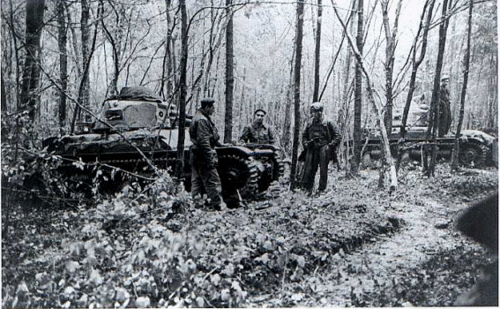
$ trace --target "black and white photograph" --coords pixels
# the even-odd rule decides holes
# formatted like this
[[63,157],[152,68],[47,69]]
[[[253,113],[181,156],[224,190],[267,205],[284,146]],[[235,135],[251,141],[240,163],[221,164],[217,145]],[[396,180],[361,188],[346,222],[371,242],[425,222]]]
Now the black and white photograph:
[[498,46],[498,0],[0,0],[1,42],[1,308],[216,308],[449,307],[498,307]]

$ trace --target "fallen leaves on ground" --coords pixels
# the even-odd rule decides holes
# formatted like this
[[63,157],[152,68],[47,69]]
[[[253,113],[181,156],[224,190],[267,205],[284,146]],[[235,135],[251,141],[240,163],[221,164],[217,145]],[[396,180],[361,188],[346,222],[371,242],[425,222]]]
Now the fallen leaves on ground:
[[[327,287],[367,271],[362,262],[349,264],[344,268],[334,267],[365,244],[376,243],[380,237],[388,237],[406,226],[404,207],[432,207],[427,198],[452,205],[466,202],[479,197],[469,192],[483,193],[498,186],[496,171],[481,171],[474,175],[451,175],[443,168],[438,169],[436,178],[424,178],[419,171],[403,171],[400,176],[400,187],[391,195],[378,188],[378,171],[363,171],[357,178],[346,178],[338,172],[332,173],[328,190],[320,196],[309,197],[301,191],[290,192],[284,184],[275,184],[265,200],[251,202],[244,208],[214,212],[194,208],[188,193],[182,191],[173,195],[160,189],[154,195],[126,192],[98,202],[96,206],[80,205],[76,208],[41,208],[34,205],[6,205],[2,210],[3,233],[2,260],[2,302],[5,309],[12,306],[45,307],[161,307],[172,306],[189,307],[290,306],[304,304],[323,306],[331,304],[332,297],[321,294]],[[485,261],[477,248],[459,247],[450,251],[440,251],[419,265],[408,265],[404,279],[388,282],[383,280],[353,283],[350,298],[345,300],[345,305],[364,306],[392,306],[410,304],[422,306],[449,305],[457,294],[473,284],[475,266]],[[449,214],[457,214],[455,207]]]

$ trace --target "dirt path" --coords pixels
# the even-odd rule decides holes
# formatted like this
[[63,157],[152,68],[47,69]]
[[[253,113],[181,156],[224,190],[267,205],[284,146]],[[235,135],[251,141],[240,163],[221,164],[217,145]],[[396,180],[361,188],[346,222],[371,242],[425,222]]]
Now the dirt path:
[[[377,236],[348,254],[341,251],[333,256],[330,265],[319,273],[315,272],[304,277],[302,281],[297,283],[285,283],[280,291],[274,295],[259,296],[255,301],[259,304],[259,298],[267,304],[271,303],[277,306],[335,307],[356,306],[371,306],[362,299],[384,289],[395,290],[401,280],[407,280],[409,269],[418,269],[422,264],[438,254],[451,251],[458,247],[463,248],[467,251],[481,251],[480,246],[466,239],[453,228],[453,221],[460,212],[469,205],[464,202],[454,202],[450,200],[445,204],[432,197],[422,196],[412,204],[399,201],[393,201],[388,205],[384,205],[384,211],[392,216],[402,219],[405,223],[403,227],[394,233]],[[420,272],[424,282],[432,277],[432,274],[423,268]],[[409,302],[397,304],[410,307],[416,305]]]

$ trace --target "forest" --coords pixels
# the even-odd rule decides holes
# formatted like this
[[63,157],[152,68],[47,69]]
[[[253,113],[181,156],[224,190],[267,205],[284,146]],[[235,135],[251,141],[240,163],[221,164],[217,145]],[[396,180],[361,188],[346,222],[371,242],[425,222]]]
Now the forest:
[[[2,307],[134,307],[377,306],[450,306],[492,268],[498,273],[497,252],[457,232],[455,222],[465,209],[498,190],[498,59],[497,2],[493,0],[292,0],[269,1],[241,0],[1,0],[2,272]],[[170,144],[173,166],[159,166],[130,141],[150,170],[130,172],[96,159],[84,161],[75,154],[85,146],[74,145],[74,161],[54,151],[50,143],[95,135],[106,105],[127,87],[149,88],[173,114],[178,128],[186,127],[204,97],[215,98],[214,122],[226,147],[236,146],[244,127],[252,122],[257,108],[267,111],[264,121],[275,129],[277,149],[285,170],[254,197],[241,195],[242,207],[213,212],[195,208],[187,186],[182,185],[182,170],[189,166],[184,154],[189,136],[180,128],[175,144]],[[322,196],[309,196],[295,184],[301,168],[302,135],[313,102],[323,102],[325,118],[333,121],[341,135],[336,164],[330,164],[328,188]],[[440,89],[443,78],[448,78],[451,126],[445,137],[440,135]],[[429,118],[418,141],[412,141],[417,121],[411,113],[425,107]],[[60,172],[62,166],[71,166],[71,172]],[[82,170],[86,179],[71,173]]]

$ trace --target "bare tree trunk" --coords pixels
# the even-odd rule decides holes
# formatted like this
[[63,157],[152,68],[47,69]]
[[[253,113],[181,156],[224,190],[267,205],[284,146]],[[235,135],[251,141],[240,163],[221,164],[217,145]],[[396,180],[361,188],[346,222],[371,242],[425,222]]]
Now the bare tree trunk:
[[161,97],[171,102],[172,98],[171,99],[173,89],[172,78],[172,37],[173,27],[176,25],[171,25],[172,21],[171,20],[170,12],[171,4],[171,0],[165,0],[166,8],[167,30],[167,34],[165,42],[165,51],[163,59],[162,71],[162,75],[160,89],[159,93]]
[[[354,129],[353,127],[354,153],[353,160],[351,163],[351,171],[354,175],[358,173],[359,166],[361,159],[361,121],[362,99],[362,71],[360,61],[356,62],[355,79],[355,88],[354,111]],[[358,16],[356,42],[357,49],[362,57],[363,53],[363,23],[364,25],[363,16],[363,0],[358,0]]]
[[60,78],[59,103],[59,126],[61,130],[63,130],[66,122],[67,97],[66,95],[68,83],[67,60],[68,56],[67,49],[67,29],[66,14],[65,1],[61,0],[58,0],[57,5],[57,16],[59,29],[58,34],[59,56]]
[[470,61],[471,39],[472,20],[473,4],[474,4],[473,0],[470,0],[469,9],[468,21],[467,36],[467,44],[466,51],[464,57],[464,76],[462,89],[461,94],[460,107],[459,118],[457,128],[452,155],[451,166],[451,171],[458,169],[458,155],[460,151],[460,146],[459,139],[464,116],[464,112],[465,100],[467,89]]
[[[115,38],[113,35],[108,29],[103,18],[101,21],[102,27],[109,42],[112,48],[113,69],[114,68],[112,77],[109,86],[107,93],[109,95],[116,95],[118,92],[117,85],[120,72],[120,56],[121,52],[120,45],[121,33],[115,34]],[[117,11],[116,15],[118,32],[122,32],[121,26],[122,26],[120,21],[121,17]],[[101,0],[101,4],[104,8],[104,2],[105,1]]]
[[[384,119],[384,123],[387,131],[387,135],[390,136],[392,131],[393,91],[393,81],[394,59],[394,55],[396,47],[396,37],[400,12],[401,8],[402,0],[399,0],[395,15],[394,25],[391,31],[388,13],[389,0],[381,0],[380,3],[382,9],[383,23],[386,40],[386,60],[384,65],[386,81],[385,79],[386,88],[385,91],[386,101]],[[384,153],[384,147],[381,148],[382,154],[382,165],[379,176],[379,187],[382,188],[384,184],[384,175],[387,164],[385,160],[386,156]]]
[[[428,131],[427,132],[427,138],[432,140],[431,155],[431,159],[430,166],[423,172],[428,176],[434,176],[437,154],[436,137],[439,124],[439,112],[440,80],[443,63],[448,23],[449,19],[447,18],[448,0],[443,0],[441,23],[439,29],[439,42],[436,66],[434,78],[432,98],[431,101],[431,114]],[[427,162],[428,153],[425,151],[424,162]]]
[[184,164],[184,154],[185,126],[186,97],[187,95],[187,69],[188,47],[188,37],[186,4],[184,0],[179,0],[179,6],[181,17],[181,56],[179,69],[180,71],[179,85],[180,89],[179,102],[179,123],[177,153],[178,162],[175,174],[180,178],[183,172]]
[[[1,84],[0,83],[1,91],[0,98],[1,102],[1,111],[2,113],[7,112],[7,103],[5,85],[3,73],[1,76],[0,74]],[[2,136],[3,138],[3,135]],[[3,143],[3,140],[2,141]]]
[[22,109],[27,110],[31,124],[35,119],[37,104],[39,98],[39,94],[37,91],[39,86],[40,72],[40,42],[41,34],[44,24],[43,20],[45,5],[45,0],[32,0],[26,2],[26,39],[25,43],[26,55],[23,69],[20,102]]
[[[90,5],[88,0],[81,0],[81,6],[82,10],[81,17],[81,34],[82,64],[84,68],[82,77],[82,85],[80,94],[78,99],[78,103],[85,108],[89,108],[89,93],[90,89],[89,70],[85,68],[90,62],[90,27],[89,23],[90,9]],[[78,111],[77,119],[81,119],[80,111]]]
[[302,49],[303,30],[304,10],[304,0],[297,0],[296,19],[297,23],[296,26],[295,49],[294,81],[294,133],[293,140],[292,161],[290,179],[291,183],[290,185],[292,190],[295,189],[295,180],[299,141],[300,129],[300,92]]
[[315,51],[314,66],[314,81],[313,98],[313,102],[318,101],[319,97],[319,85],[320,57],[321,37],[322,15],[322,0],[317,0],[318,8],[317,26],[316,37]]
[[394,61],[394,57],[396,46],[396,38],[399,18],[402,2],[402,0],[399,0],[395,16],[393,29],[391,30],[389,22],[388,10],[389,0],[382,0],[380,3],[382,8],[383,22],[386,40],[386,60],[384,66],[385,69],[386,85],[385,93],[386,97],[386,111],[384,116],[384,120],[388,135],[390,135],[392,130],[392,121],[393,99],[393,79]]
[[233,15],[231,5],[233,0],[226,0],[226,4],[227,8],[226,11],[228,20],[226,30],[226,87],[225,118],[224,141],[226,143],[230,143],[232,139],[232,118],[233,102],[234,80],[233,63],[234,59],[233,46]]

